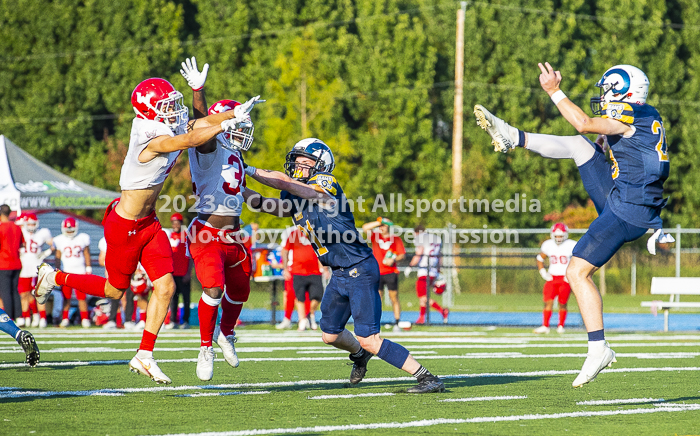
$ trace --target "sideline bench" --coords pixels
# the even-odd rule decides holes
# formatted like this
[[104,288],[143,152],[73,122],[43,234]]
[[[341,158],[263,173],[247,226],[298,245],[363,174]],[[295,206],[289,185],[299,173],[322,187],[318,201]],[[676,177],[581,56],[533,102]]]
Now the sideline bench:
[[680,295],[700,295],[700,277],[653,277],[651,285],[651,295],[670,295],[669,301],[647,301],[641,302],[641,307],[656,307],[664,311],[664,331],[667,332],[669,324],[668,320],[670,308],[700,308],[700,302],[680,302]]

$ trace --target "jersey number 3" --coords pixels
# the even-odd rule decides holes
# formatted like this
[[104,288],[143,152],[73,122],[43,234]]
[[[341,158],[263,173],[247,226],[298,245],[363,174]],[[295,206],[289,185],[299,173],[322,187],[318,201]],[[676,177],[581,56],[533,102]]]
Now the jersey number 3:
[[659,135],[659,139],[657,143],[655,148],[659,156],[659,161],[664,162],[668,162],[669,160],[667,149],[665,130],[661,122],[657,120],[654,120],[651,127],[652,133],[656,135]]

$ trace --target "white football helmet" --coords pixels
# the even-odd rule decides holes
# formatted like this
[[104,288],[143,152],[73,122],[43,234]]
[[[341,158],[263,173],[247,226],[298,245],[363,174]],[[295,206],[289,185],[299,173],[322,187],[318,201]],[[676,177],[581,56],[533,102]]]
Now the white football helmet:
[[568,237],[568,227],[563,223],[559,222],[554,225],[551,230],[551,239],[553,239],[557,245],[562,244]]
[[597,115],[601,115],[602,109],[606,104],[613,101],[618,102],[626,102],[640,104],[644,104],[648,95],[649,83],[648,78],[644,72],[638,68],[631,65],[616,65],[607,70],[595,86],[600,88],[600,97],[591,97],[590,104],[593,114]]
[[[335,163],[333,154],[330,148],[322,141],[316,138],[307,138],[296,143],[292,149],[287,155],[284,167],[287,175],[294,179],[304,182],[306,182],[317,173],[322,172],[332,173],[335,167]],[[300,165],[295,162],[298,157],[305,157],[315,161],[314,166]],[[302,167],[309,167],[308,177],[303,177]]]

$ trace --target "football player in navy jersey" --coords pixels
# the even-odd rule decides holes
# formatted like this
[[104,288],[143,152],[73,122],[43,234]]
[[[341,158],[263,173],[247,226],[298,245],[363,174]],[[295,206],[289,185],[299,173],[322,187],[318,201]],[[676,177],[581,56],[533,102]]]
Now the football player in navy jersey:
[[[261,200],[255,208],[280,216],[291,216],[294,222],[310,241],[321,263],[332,269],[332,277],[325,291],[321,304],[322,317],[320,323],[324,342],[351,353],[350,358],[353,364],[350,380],[352,384],[360,383],[366,373],[368,360],[375,355],[388,363],[417,377],[418,385],[408,389],[409,393],[444,392],[444,383],[416,361],[403,346],[380,337],[381,299],[378,291],[379,279],[379,267],[371,249],[356,228],[353,214],[341,187],[332,174],[335,164],[331,150],[322,140],[309,138],[298,142],[286,156],[285,173],[246,166],[246,174],[261,183],[282,191],[281,199],[288,207],[281,211],[279,202],[271,203],[271,207],[267,207],[266,200]],[[351,315],[354,320],[354,328],[357,339],[345,327]],[[248,204],[256,205],[252,199]]]
[[[666,204],[663,194],[663,185],[669,174],[669,159],[663,122],[657,110],[646,103],[649,85],[649,79],[640,69],[630,65],[617,65],[607,70],[596,84],[600,91],[600,96],[591,98],[591,110],[596,117],[590,117],[560,90],[561,74],[546,63],[539,64],[541,85],[567,121],[582,135],[566,137],[527,133],[509,125],[478,104],[474,109],[477,122],[492,138],[496,151],[506,152],[516,147],[523,147],[548,158],[560,159],[569,158],[575,161],[584,185],[599,214],[575,247],[566,275],[576,296],[588,335],[588,354],[580,373],[573,382],[573,387],[579,387],[593,380],[602,369],[616,361],[615,354],[605,342],[601,296],[591,276],[610,259],[624,243],[638,239],[650,229],[656,230],[647,245],[651,254],[655,254],[655,242],[673,242],[672,238],[662,232],[661,210]],[[595,144],[583,135],[590,133],[599,134]],[[613,166],[606,162],[605,151],[609,147]]]

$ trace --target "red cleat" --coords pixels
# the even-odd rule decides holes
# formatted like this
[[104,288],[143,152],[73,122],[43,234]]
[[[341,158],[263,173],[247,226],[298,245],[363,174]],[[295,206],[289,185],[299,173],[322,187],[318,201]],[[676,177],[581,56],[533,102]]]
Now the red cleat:
[[424,316],[420,316],[416,321],[414,324],[419,325],[423,325],[425,324],[425,320]]
[[449,309],[445,308],[442,312],[443,318],[443,323],[446,324],[448,323]]

